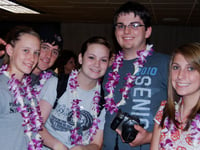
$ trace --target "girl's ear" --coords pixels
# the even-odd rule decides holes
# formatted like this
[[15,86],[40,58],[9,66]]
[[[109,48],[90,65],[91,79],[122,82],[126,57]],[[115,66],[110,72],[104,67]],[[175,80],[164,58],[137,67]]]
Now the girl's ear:
[[82,64],[82,54],[80,53],[78,57],[79,64],[83,65]]
[[12,56],[13,55],[13,51],[14,51],[12,46],[9,44],[7,44],[6,47],[6,51],[9,56]]

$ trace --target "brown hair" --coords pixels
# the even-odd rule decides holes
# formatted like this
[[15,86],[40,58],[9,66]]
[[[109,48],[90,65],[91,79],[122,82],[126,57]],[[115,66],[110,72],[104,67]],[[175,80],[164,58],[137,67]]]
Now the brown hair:
[[[169,71],[168,88],[168,101],[164,110],[163,116],[161,122],[161,127],[165,126],[164,125],[164,121],[166,117],[169,117],[170,122],[171,120],[178,128],[177,123],[178,123],[175,119],[175,103],[173,102],[179,102],[181,96],[177,95],[176,91],[175,90],[172,85],[172,77],[171,72],[172,64],[177,53],[183,55],[187,62],[188,61],[200,74],[200,43],[198,42],[193,42],[195,43],[191,43],[185,44],[177,48],[173,51],[172,57],[170,63]],[[192,109],[188,117],[188,118],[185,129],[183,130],[188,130],[189,127],[191,123],[192,119],[194,119],[197,113],[200,113],[200,96],[199,99],[197,103]]]
[[[16,42],[19,41],[21,36],[25,34],[29,34],[34,36],[38,38],[40,41],[40,37],[38,33],[34,31],[31,27],[25,26],[17,26],[13,28],[13,30],[12,28],[8,34],[7,33],[6,40],[7,44],[9,44],[13,47],[15,47]],[[8,54],[6,53],[4,57],[4,61],[3,62],[4,64],[8,64],[10,63]]]

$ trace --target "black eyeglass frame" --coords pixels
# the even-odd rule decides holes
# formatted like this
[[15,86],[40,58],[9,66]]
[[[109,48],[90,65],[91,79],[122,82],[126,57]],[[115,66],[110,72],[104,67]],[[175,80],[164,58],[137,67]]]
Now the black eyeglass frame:
[[123,23],[118,23],[114,25],[115,29],[123,30],[122,29],[124,30],[126,27],[133,29],[136,29],[140,27],[145,26],[145,25],[138,22],[132,22],[128,25],[124,25]]

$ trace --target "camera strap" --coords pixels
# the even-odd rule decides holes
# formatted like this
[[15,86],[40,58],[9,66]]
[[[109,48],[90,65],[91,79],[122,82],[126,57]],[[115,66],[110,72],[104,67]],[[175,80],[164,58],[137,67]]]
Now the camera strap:
[[[66,90],[69,77],[69,75],[64,75],[66,76],[58,76],[57,91],[57,96],[54,104],[53,109],[55,109],[58,103],[58,100],[63,94]],[[99,103],[99,107],[100,113],[99,111],[98,116],[100,115],[101,111],[104,107],[105,101],[104,96],[104,92],[103,87],[101,82],[101,91],[100,93],[101,97]]]
[[115,145],[114,150],[119,150],[118,143],[118,134],[116,132]]

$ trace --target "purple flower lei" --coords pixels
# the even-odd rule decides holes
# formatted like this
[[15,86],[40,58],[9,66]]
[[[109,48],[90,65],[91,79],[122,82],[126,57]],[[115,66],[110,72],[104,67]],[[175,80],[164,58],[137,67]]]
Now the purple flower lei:
[[[37,96],[39,96],[39,94],[41,91],[41,90],[46,82],[52,75],[52,73],[50,72],[42,71],[44,72],[40,73],[40,79],[39,80],[40,84],[39,85],[35,85],[34,88],[35,91]],[[39,99],[39,97],[36,98]]]
[[146,50],[143,50],[137,51],[137,62],[136,60],[133,64],[135,68],[135,70],[133,74],[128,73],[124,80],[126,80],[125,86],[119,90],[122,94],[122,97],[120,101],[116,104],[115,105],[114,98],[114,89],[118,83],[120,78],[120,76],[118,73],[121,66],[122,68],[123,62],[123,53],[121,52],[117,55],[114,62],[112,66],[112,70],[114,70],[108,74],[109,76],[108,81],[105,86],[106,89],[109,94],[105,97],[106,102],[105,107],[111,114],[118,111],[118,107],[122,105],[126,104],[125,98],[126,100],[128,97],[128,93],[130,89],[130,88],[134,86],[134,82],[137,77],[135,76],[136,74],[139,70],[139,68],[143,67],[145,62],[146,62],[146,57],[152,55],[153,50],[152,47],[154,45],[147,45]]
[[[72,140],[71,145],[86,144],[93,140],[93,136],[95,135],[98,128],[98,124],[100,121],[97,117],[98,114],[100,110],[99,109],[99,105],[100,95],[99,91],[95,91],[95,94],[93,98],[93,103],[94,105],[92,109],[94,112],[95,118],[93,119],[93,123],[91,128],[89,130],[89,134],[87,140],[88,141],[83,142],[82,139],[82,135],[79,135],[78,133],[79,127],[77,127],[77,123],[80,118],[80,108],[79,103],[81,100],[77,98],[77,91],[76,91],[79,85],[77,80],[78,72],[77,70],[73,70],[71,74],[70,75],[69,85],[72,93],[74,97],[71,108],[73,113],[74,129],[71,130],[71,138]],[[98,82],[97,86],[100,86],[100,83]],[[99,89],[98,87],[97,89]]]
[[[42,121],[40,109],[38,103],[38,101],[35,101],[37,96],[36,97],[37,93],[30,87],[30,82],[31,80],[29,76],[25,76],[22,80],[22,82],[21,82],[13,77],[16,76],[13,74],[8,82],[9,87],[8,87],[14,97],[14,102],[15,104],[19,104],[19,106],[17,109],[18,112],[21,113],[23,120],[22,126],[25,127],[24,133],[26,134],[29,140],[28,146],[28,150],[41,150],[42,148],[42,141],[41,137],[38,132],[41,130],[42,130],[41,125],[42,125]],[[0,74],[5,73],[7,73],[8,66],[7,65],[3,65],[0,69]],[[31,108],[26,108],[28,107],[24,104],[24,100],[27,99],[30,101]],[[21,91],[25,91],[25,94],[22,94]]]

